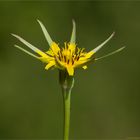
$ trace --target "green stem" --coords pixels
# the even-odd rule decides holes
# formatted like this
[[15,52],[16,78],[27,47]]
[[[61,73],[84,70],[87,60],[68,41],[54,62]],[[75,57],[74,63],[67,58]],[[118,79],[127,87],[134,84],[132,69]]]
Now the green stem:
[[72,76],[68,76],[70,75],[66,72],[68,71],[62,70],[60,71],[59,72],[59,80],[62,90],[63,97],[64,111],[64,140],[69,140],[69,136],[70,124],[70,111],[71,91],[74,85],[74,77]]
[[70,105],[71,95],[71,91],[68,91],[64,89],[62,89],[63,93],[64,108],[64,140],[69,140],[69,136],[70,124]]

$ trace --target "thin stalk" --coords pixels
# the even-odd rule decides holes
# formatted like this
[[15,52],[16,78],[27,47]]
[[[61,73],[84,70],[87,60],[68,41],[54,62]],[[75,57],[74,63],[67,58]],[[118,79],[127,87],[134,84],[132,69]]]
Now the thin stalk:
[[63,129],[64,136],[64,140],[69,140],[69,136],[70,124],[70,113],[71,97],[71,91],[74,85],[74,77],[72,76],[68,76],[70,75],[66,72],[68,71],[62,70],[60,70],[59,73],[59,82],[61,86],[62,90],[63,99],[64,113],[64,131]]
[[64,140],[69,140],[69,136],[70,124],[70,112],[71,98],[71,90],[67,91],[69,90],[63,89],[62,88],[63,93],[63,97],[64,109]]

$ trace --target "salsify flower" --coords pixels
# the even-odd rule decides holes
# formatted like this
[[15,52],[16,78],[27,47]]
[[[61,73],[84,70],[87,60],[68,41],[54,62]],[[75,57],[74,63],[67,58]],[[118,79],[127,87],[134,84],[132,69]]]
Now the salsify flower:
[[74,70],[79,67],[81,67],[86,70],[88,62],[93,62],[103,58],[107,57],[116,53],[122,50],[124,47],[121,48],[101,57],[97,58],[95,57],[95,53],[101,49],[114,35],[114,32],[102,43],[100,45],[88,52],[86,52],[85,48],[81,48],[77,47],[76,40],[76,26],[74,20],[73,21],[73,27],[70,41],[68,43],[66,42],[64,43],[64,47],[59,47],[59,46],[56,42],[52,40],[45,27],[42,23],[41,21],[37,20],[40,25],[43,32],[48,43],[50,47],[49,47],[48,51],[43,51],[34,46],[19,36],[14,34],[11,34],[15,37],[32,50],[36,53],[36,55],[24,49],[17,45],[14,46],[17,47],[17,48],[34,57],[39,60],[40,60],[45,63],[46,63],[45,69],[47,70],[50,68],[55,68],[59,69],[59,80],[62,90],[64,105],[64,140],[68,140],[69,139],[70,113],[70,106],[71,92],[74,85]]
[[65,42],[64,44],[64,47],[59,47],[59,44],[52,40],[44,25],[43,25],[41,21],[37,20],[40,25],[43,32],[48,43],[50,47],[48,50],[49,51],[43,51],[34,46],[19,36],[14,34],[11,34],[15,37],[28,47],[38,54],[39,55],[36,55],[24,49],[17,45],[15,45],[15,47],[36,58],[47,64],[45,67],[46,71],[47,70],[54,67],[55,68],[57,68],[61,70],[65,70],[68,72],[69,76],[73,76],[75,68],[81,67],[84,69],[88,68],[87,67],[87,63],[91,61],[93,62],[99,59],[106,57],[122,50],[124,47],[121,48],[117,50],[102,57],[98,58],[95,57],[95,53],[99,50],[114,36],[114,32],[102,43],[98,46],[92,50],[88,52],[86,52],[85,48],[81,48],[77,47],[76,40],[76,25],[74,19],[73,22],[73,26],[71,38],[69,43]]

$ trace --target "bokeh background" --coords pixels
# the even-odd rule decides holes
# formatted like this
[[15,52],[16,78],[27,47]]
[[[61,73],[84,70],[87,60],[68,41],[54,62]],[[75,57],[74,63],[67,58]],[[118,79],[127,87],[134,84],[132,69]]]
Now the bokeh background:
[[114,31],[116,32],[115,37],[96,55],[98,57],[126,45],[126,49],[119,53],[90,65],[87,71],[78,68],[75,74],[75,86],[72,93],[71,124],[70,138],[74,140],[115,139],[135,139],[139,140],[140,134],[140,1],[117,1],[113,2],[109,1],[70,1],[0,1],[0,139],[44,139],[48,140],[55,139],[62,139],[63,131],[63,105],[61,92],[58,80],[58,70],[53,70],[45,71],[42,63],[27,55],[12,46],[17,44],[25,48],[28,48],[9,34],[14,33],[19,35],[34,45],[43,50],[47,50],[49,47],[44,37],[40,27],[36,20],[39,19],[44,23],[53,39],[62,45],[64,41],[69,41],[72,28],[72,19],[75,19],[77,26],[77,42],[78,46],[91,50],[102,42]]

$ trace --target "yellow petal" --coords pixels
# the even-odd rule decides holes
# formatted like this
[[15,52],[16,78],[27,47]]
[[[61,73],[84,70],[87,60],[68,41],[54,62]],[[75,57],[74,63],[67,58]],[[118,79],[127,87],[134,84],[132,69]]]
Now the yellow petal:
[[37,50],[36,53],[37,53],[41,56],[46,58],[47,56],[48,58],[47,54],[46,54],[43,52],[39,50]]
[[85,55],[86,58],[90,58],[94,53],[95,52],[91,51],[86,54]]
[[47,56],[49,57],[39,57],[40,60],[44,63],[49,63],[50,61],[54,61],[54,59],[55,58],[51,57]]
[[90,60],[86,59],[85,60],[81,60],[77,61],[74,63],[74,67],[77,67],[86,63]]
[[54,52],[53,54],[52,50],[48,49],[50,50],[46,51],[46,55],[47,54],[51,56],[54,56]]
[[70,76],[73,76],[74,74],[74,68],[71,66],[67,66],[66,69],[67,67],[67,71]]
[[51,50],[52,50],[54,54],[57,54],[60,49],[56,43],[54,41],[51,46]]
[[74,51],[76,47],[77,46],[73,43],[69,43],[71,44],[68,44],[68,49],[72,51]]
[[46,65],[45,69],[47,70],[51,67],[55,65],[55,61],[51,61]]
[[87,70],[87,65],[84,65],[82,68],[85,70],[86,68]]

